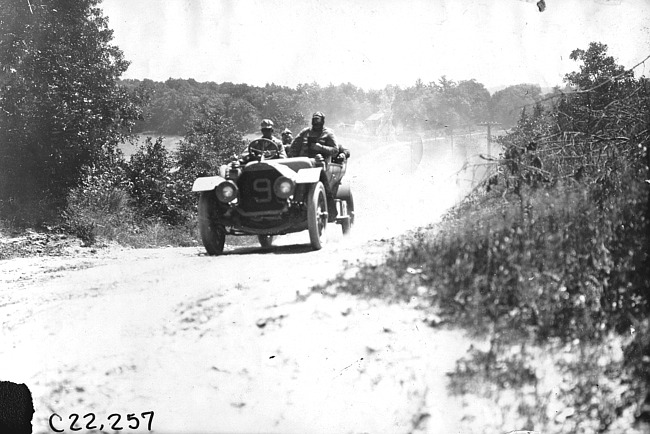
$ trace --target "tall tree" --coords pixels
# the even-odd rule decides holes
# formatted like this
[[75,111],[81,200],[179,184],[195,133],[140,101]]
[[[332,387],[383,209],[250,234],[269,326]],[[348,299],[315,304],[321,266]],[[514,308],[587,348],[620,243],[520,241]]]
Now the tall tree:
[[601,93],[607,93],[618,84],[625,82],[633,85],[633,71],[625,69],[622,65],[618,65],[613,57],[607,55],[608,45],[597,42],[591,42],[587,50],[579,49],[575,49],[570,55],[570,59],[583,63],[579,67],[579,71],[572,72],[565,75],[565,81],[570,85],[581,90],[587,90],[591,88],[606,87]]
[[187,131],[176,153],[176,158],[182,171],[186,173],[187,179],[192,179],[198,176],[217,173],[220,165],[228,163],[233,155],[239,155],[244,149],[242,133],[236,127],[232,119],[224,114],[219,108],[202,107],[188,127]]
[[491,98],[489,93],[482,83],[478,83],[475,79],[465,80],[459,82],[455,90],[456,99],[455,104],[456,110],[464,119],[464,123],[478,123],[487,119],[489,103]]
[[128,66],[121,50],[112,44],[113,32],[109,29],[107,20],[98,6],[100,0],[4,0],[0,13],[0,172],[0,200],[5,203],[47,199],[50,204],[63,205],[68,190],[79,183],[86,167],[93,166],[115,154],[116,146],[125,136],[135,120],[141,116],[139,99],[116,82]]
[[528,107],[529,112],[536,101],[538,101],[541,93],[541,89],[539,85],[533,84],[517,84],[498,91],[493,94],[491,100],[490,105],[492,116],[491,120],[496,121],[507,127],[513,126],[517,124],[522,115],[522,111]]
[[607,55],[607,45],[592,41],[586,50],[576,49],[571,53],[570,58],[581,63],[579,70],[565,75],[565,82],[576,92],[560,100],[560,113],[558,119],[563,127],[571,128],[575,131],[589,132],[603,121],[604,111],[615,101],[621,101],[629,97],[636,84],[631,70],[626,70],[622,65],[618,65],[613,57]]

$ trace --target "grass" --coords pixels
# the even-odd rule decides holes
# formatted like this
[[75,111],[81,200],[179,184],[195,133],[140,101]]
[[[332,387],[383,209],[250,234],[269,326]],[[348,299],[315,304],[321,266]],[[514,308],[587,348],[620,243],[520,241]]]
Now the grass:
[[[644,308],[636,292],[644,290],[639,265],[644,263],[643,189],[630,180],[618,194],[598,203],[584,186],[571,182],[547,188],[522,189],[518,195],[507,192],[502,185],[493,186],[490,193],[476,193],[450,211],[438,225],[416,231],[394,240],[394,246],[383,264],[357,264],[357,273],[345,271],[325,286],[362,297],[387,299],[396,302],[409,302],[434,313],[445,323],[464,328],[473,336],[489,341],[489,348],[468,353],[450,376],[450,390],[455,393],[485,395],[486,389],[497,397],[518,389],[534,405],[514,406],[520,417],[545,432],[563,432],[549,413],[553,403],[573,410],[572,420],[561,422],[573,432],[603,432],[633,406],[643,392],[643,377],[632,373],[639,366],[612,355],[630,345],[630,318],[643,318]],[[560,395],[548,397],[553,385],[540,386],[545,374],[535,360],[551,354],[554,365],[552,371],[562,384],[571,384]],[[647,333],[648,322],[633,320],[637,330]],[[610,344],[618,350],[613,352],[604,350]]]

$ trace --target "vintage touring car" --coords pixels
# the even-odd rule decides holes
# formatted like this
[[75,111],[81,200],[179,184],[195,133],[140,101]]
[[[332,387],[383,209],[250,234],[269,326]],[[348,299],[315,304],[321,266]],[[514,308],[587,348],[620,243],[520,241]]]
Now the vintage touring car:
[[280,149],[273,141],[262,138],[251,142],[248,147],[249,162],[243,163],[237,162],[222,166],[219,175],[196,178],[191,191],[200,193],[198,208],[198,219],[200,235],[208,255],[218,255],[223,252],[226,234],[235,235],[256,235],[262,247],[270,247],[275,236],[308,230],[311,246],[316,250],[321,249],[326,240],[328,222],[340,224],[344,235],[348,233],[354,223],[354,201],[349,185],[341,179],[346,173],[347,161],[330,162],[319,155],[314,158],[303,157],[277,158]]

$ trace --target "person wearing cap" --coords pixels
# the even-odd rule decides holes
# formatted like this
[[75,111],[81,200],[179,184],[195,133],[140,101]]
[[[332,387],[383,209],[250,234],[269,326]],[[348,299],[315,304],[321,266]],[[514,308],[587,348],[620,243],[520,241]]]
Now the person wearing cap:
[[277,146],[279,150],[278,154],[278,158],[286,158],[287,156],[283,142],[273,136],[274,126],[273,122],[268,119],[264,119],[261,123],[262,138],[270,140],[274,142]]
[[[267,139],[273,141],[276,145],[278,149],[278,155],[274,158],[286,158],[287,154],[283,145],[281,141],[272,135],[274,129],[273,127],[274,125],[272,121],[268,119],[264,119],[261,123],[262,138]],[[249,154],[248,149],[244,150],[239,159],[239,164],[245,164],[251,160],[253,156]]]
[[293,141],[293,136],[291,131],[287,128],[285,128],[282,132],[281,134],[282,140],[283,145],[287,154],[288,155],[290,147]]
[[324,127],[325,117],[322,112],[317,112],[312,115],[312,127],[303,129],[293,141],[290,148],[289,155],[293,157],[304,156],[313,158],[319,153],[328,160],[339,153],[339,148],[334,133],[328,128]]

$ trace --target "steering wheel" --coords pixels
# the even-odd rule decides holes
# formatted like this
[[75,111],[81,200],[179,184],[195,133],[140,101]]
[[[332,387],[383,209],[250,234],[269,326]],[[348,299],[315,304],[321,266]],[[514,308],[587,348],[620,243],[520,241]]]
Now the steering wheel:
[[250,155],[262,156],[266,159],[272,159],[278,157],[280,152],[279,146],[276,143],[269,139],[264,138],[260,138],[251,142],[248,147]]

